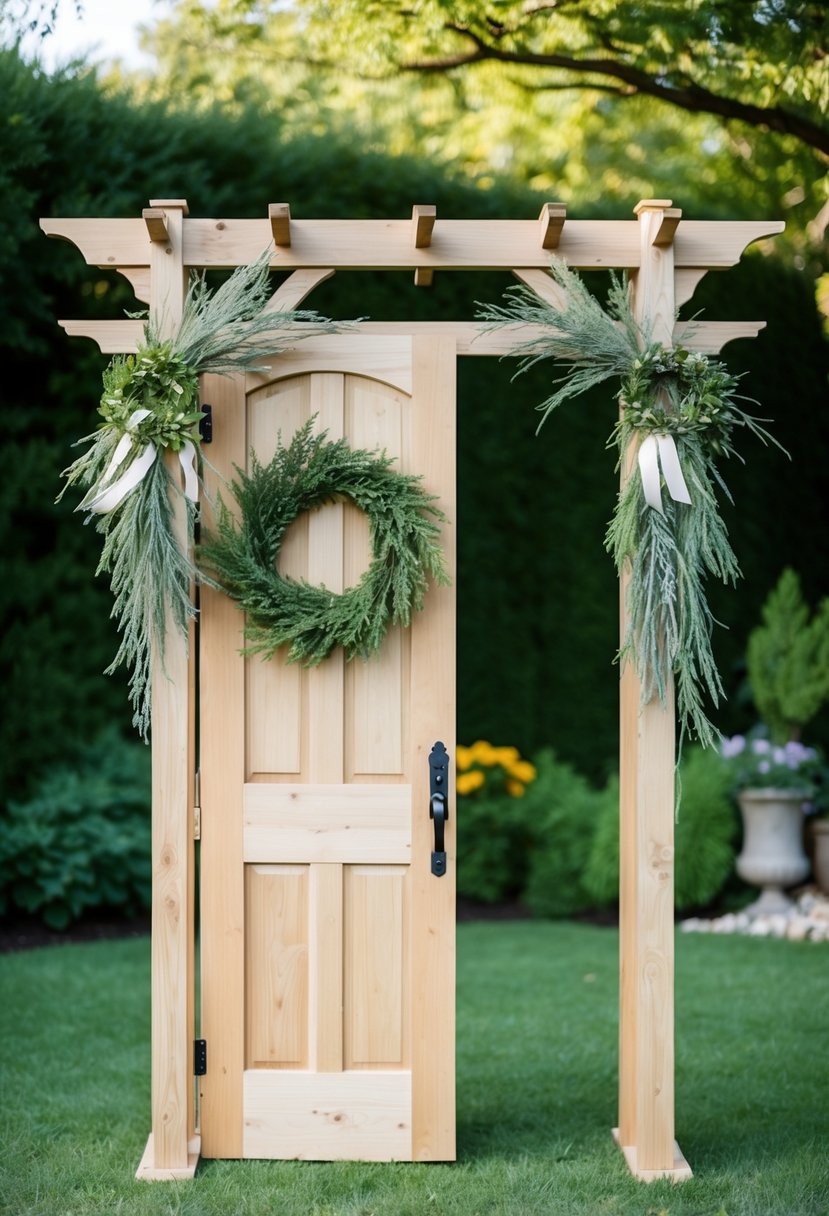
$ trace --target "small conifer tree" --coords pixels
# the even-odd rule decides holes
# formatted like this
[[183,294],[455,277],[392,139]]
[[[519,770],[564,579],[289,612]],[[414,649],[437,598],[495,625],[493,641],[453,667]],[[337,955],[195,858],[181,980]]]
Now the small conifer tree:
[[803,598],[799,576],[788,567],[765,602],[762,611],[763,624],[750,633],[747,650],[747,667],[755,704],[775,743],[799,739],[803,727],[814,718],[829,697],[829,598],[824,598],[810,619],[810,609]]

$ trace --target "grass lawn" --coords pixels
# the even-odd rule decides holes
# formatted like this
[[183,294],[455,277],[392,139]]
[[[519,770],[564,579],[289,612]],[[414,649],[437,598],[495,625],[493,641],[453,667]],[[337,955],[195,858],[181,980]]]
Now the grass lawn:
[[616,1120],[617,935],[610,930],[563,923],[505,922],[459,926],[458,1023],[458,1163],[451,1165],[261,1162],[202,1162],[194,1182],[142,1184],[132,1178],[145,1144],[149,1119],[149,946],[143,939],[56,947],[0,957],[1,1110],[0,1212],[15,1216],[265,1216],[490,1216],[559,1213],[569,1216],[827,1216],[829,1210],[827,1083],[829,1079],[829,948],[805,943],[689,935],[677,943],[677,1138],[696,1175],[690,1182],[641,1184],[630,1178],[608,1132]]

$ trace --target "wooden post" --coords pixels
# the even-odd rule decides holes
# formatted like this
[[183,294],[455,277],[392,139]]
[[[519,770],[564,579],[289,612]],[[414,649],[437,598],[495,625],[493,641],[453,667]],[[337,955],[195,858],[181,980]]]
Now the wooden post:
[[[622,673],[620,689],[620,1056],[619,1127],[614,1133],[635,1176],[642,1178],[668,1177],[679,1180],[692,1174],[674,1139],[674,793],[675,723],[673,683],[669,687],[665,706],[657,698],[640,708],[640,686],[634,667],[628,663]],[[655,341],[671,344],[675,309],[673,233],[680,219],[668,200],[640,201],[635,210],[639,221],[641,261],[633,280],[635,316],[650,325]],[[620,585],[621,638],[625,637],[627,626],[626,598],[629,576],[623,575]],[[622,471],[622,482],[636,473],[634,457]]]
[[[152,1130],[136,1176],[140,1180],[167,1180],[193,1177],[199,1152],[195,1129],[193,1070],[194,1010],[194,704],[193,653],[168,616],[164,656],[154,651],[152,677],[152,861],[151,1018]],[[161,212],[168,239],[163,243],[154,239],[150,249],[150,310],[161,336],[173,334],[181,318],[188,278],[183,265],[183,217],[188,213],[185,200],[153,200],[150,207]],[[179,544],[188,545],[185,504],[180,494],[173,499],[174,528]],[[178,477],[178,462],[173,454],[169,468]]]

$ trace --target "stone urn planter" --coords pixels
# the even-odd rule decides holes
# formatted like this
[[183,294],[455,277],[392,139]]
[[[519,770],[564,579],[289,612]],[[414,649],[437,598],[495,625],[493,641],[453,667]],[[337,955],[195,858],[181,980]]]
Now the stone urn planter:
[[791,789],[754,788],[744,790],[738,794],[744,829],[743,848],[736,861],[737,872],[746,882],[761,888],[761,895],[745,911],[752,917],[785,913],[793,906],[784,889],[802,881],[809,872],[809,861],[803,848],[803,804],[809,792]]
[[813,855],[813,862],[814,878],[822,892],[829,894],[829,819],[822,818],[813,820],[812,825]]

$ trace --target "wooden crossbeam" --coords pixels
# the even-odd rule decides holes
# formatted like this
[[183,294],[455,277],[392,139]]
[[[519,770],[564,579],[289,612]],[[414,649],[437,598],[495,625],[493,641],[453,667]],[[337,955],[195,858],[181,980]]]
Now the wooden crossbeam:
[[269,218],[274,244],[281,248],[287,248],[291,246],[291,217],[289,204],[281,203],[270,203],[268,209]]
[[560,203],[548,202],[543,205],[539,217],[539,226],[541,233],[541,245],[543,249],[548,250],[557,249],[559,244],[566,217],[566,206]]
[[[291,220],[290,245],[276,248],[273,266],[283,270],[306,268],[413,270],[422,264],[423,253],[414,247],[411,219],[395,220]],[[551,256],[539,239],[538,220],[441,220],[439,241],[429,248],[427,267],[438,271],[531,268],[548,269]],[[110,269],[149,266],[147,228],[141,217],[134,219],[51,218],[40,221],[44,233],[76,243],[88,264]],[[268,219],[254,220],[188,219],[183,226],[183,255],[185,268],[226,269],[254,261],[274,237]],[[683,221],[676,231],[672,247],[676,268],[724,269],[735,264],[748,244],[784,230],[783,221]],[[573,269],[638,269],[641,259],[637,221],[623,220],[596,221],[568,219],[561,232],[557,252]]]
[[[502,356],[511,354],[517,342],[528,340],[544,332],[538,327],[517,325],[486,333],[478,321],[439,321],[401,322],[367,321],[356,323],[350,332],[392,335],[449,334],[456,338],[458,354],[464,356]],[[715,355],[730,341],[755,337],[766,324],[762,321],[695,321],[676,324],[673,338],[687,349]],[[103,353],[135,353],[143,339],[143,322],[136,320],[62,320],[58,323],[70,337],[84,337],[95,341]],[[297,306],[296,288],[291,287],[287,295],[275,297],[274,306],[283,309]]]

